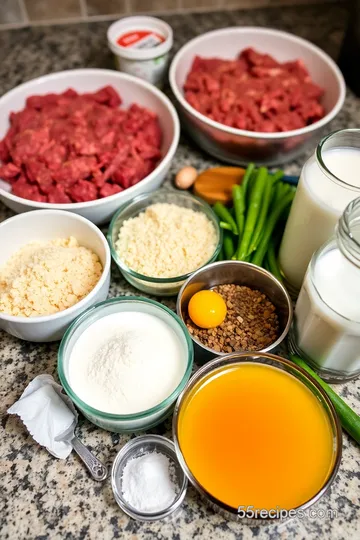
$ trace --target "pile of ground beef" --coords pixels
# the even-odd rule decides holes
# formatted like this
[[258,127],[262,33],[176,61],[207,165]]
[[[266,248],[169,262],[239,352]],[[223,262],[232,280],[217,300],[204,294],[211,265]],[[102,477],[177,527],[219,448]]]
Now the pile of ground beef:
[[13,194],[26,199],[52,203],[74,203],[94,200],[117,193],[139,182],[155,168],[160,158],[161,132],[157,117],[154,113],[136,104],[125,110],[120,108],[121,98],[112,87],[108,86],[95,92],[80,95],[70,88],[63,93],[28,97],[24,111],[10,114],[10,127],[5,137],[0,143],[0,177],[11,184]]
[[195,57],[194,61],[184,86],[185,97],[191,106],[204,115],[222,124],[240,129],[261,132],[284,132],[304,127],[317,121],[323,117],[325,112],[320,100],[325,90],[313,83],[302,60],[298,60],[280,63],[267,54],[261,54],[253,49],[249,48],[242,51],[236,60]]

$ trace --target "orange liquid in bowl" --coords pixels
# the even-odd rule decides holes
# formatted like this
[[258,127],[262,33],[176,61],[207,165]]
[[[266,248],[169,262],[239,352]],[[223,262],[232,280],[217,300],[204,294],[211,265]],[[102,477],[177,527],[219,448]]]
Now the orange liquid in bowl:
[[250,506],[259,509],[289,509],[296,508],[310,499],[323,487],[332,470],[334,462],[334,437],[330,422],[324,407],[315,395],[304,384],[288,373],[272,366],[253,363],[244,363],[220,367],[200,380],[185,399],[178,418],[178,436],[181,452],[191,473],[204,489],[218,500],[236,509],[241,505]]

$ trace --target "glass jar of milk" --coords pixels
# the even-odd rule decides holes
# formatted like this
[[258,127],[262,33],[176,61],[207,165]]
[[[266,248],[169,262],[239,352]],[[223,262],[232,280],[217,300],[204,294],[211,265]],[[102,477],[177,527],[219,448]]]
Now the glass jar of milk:
[[295,197],[286,226],[280,248],[279,257],[280,266],[290,291],[295,294],[299,291],[308,265],[312,255],[322,244],[332,236],[337,221],[349,202],[360,195],[360,129],[348,129],[334,132],[324,138],[319,144],[314,154],[304,165]]
[[360,198],[357,198],[348,205],[338,223],[335,236],[322,246],[312,257],[296,304],[294,322],[290,336],[290,347],[317,370],[324,379],[336,382],[342,382],[360,375]]

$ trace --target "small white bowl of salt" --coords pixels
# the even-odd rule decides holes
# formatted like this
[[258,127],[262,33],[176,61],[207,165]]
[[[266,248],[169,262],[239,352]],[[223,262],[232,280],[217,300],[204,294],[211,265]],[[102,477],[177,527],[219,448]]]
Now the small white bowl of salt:
[[142,521],[153,521],[163,519],[172,514],[182,505],[187,489],[187,479],[177,459],[173,442],[166,438],[158,435],[143,435],[130,440],[118,453],[113,464],[111,479],[112,487],[115,498],[121,509],[132,518]]

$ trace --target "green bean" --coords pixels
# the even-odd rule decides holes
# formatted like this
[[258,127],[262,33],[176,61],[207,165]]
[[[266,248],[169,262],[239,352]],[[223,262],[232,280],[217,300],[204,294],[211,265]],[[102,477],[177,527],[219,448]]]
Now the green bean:
[[244,199],[245,199],[249,182],[253,173],[255,169],[255,164],[253,163],[249,163],[244,175],[241,185],[242,185],[244,195]]
[[224,235],[223,244],[223,248],[226,261],[227,260],[231,259],[234,254],[235,250],[232,234],[225,232]]
[[221,203],[217,201],[213,207],[214,211],[220,219],[224,222],[228,223],[231,227],[234,234],[238,234],[238,231],[237,226],[234,219],[227,208]]
[[273,174],[271,176],[273,181],[273,185],[277,184],[281,179],[284,175],[284,172],[282,170],[278,170]]
[[245,204],[244,191],[241,185],[234,185],[232,188],[233,204],[236,221],[239,235],[242,235],[244,226],[245,216]]
[[275,252],[275,245],[273,239],[271,239],[269,243],[268,249],[266,255],[266,260],[268,264],[269,271],[280,281],[282,281],[282,277],[278,264]]
[[268,176],[264,190],[263,197],[259,214],[251,240],[250,247],[247,254],[249,255],[256,250],[261,238],[262,233],[266,220],[269,210],[272,195],[273,187],[273,179],[269,176]]
[[230,224],[226,222],[222,221],[220,221],[220,227],[225,230],[232,231],[232,228]]
[[248,205],[251,198],[251,195],[254,188],[256,177],[257,177],[258,169],[255,169],[252,173],[248,184],[246,193],[245,197],[245,201],[246,205]]
[[250,199],[247,213],[245,221],[244,232],[242,236],[237,255],[238,260],[243,260],[247,256],[249,247],[254,229],[259,213],[263,194],[267,179],[267,168],[261,167],[258,171],[254,186],[253,187]]
[[264,267],[267,271],[271,272],[270,266],[269,265],[268,260],[266,257],[263,264],[263,269]]
[[291,355],[290,357],[293,362],[304,369],[308,373],[316,380],[327,394],[333,404],[340,419],[343,429],[360,445],[360,416],[356,414],[336,392],[312,370],[303,359],[295,355]]
[[278,205],[280,201],[284,198],[286,194],[290,192],[290,185],[282,182],[278,182],[275,186],[273,191],[272,194],[270,206],[271,208],[272,209]]
[[224,253],[223,248],[222,246],[217,257],[217,261],[223,261],[224,259]]
[[261,266],[263,260],[265,255],[268,248],[269,241],[277,222],[285,209],[293,200],[293,194],[287,194],[271,212],[268,218],[264,231],[257,249],[251,261],[254,264]]

